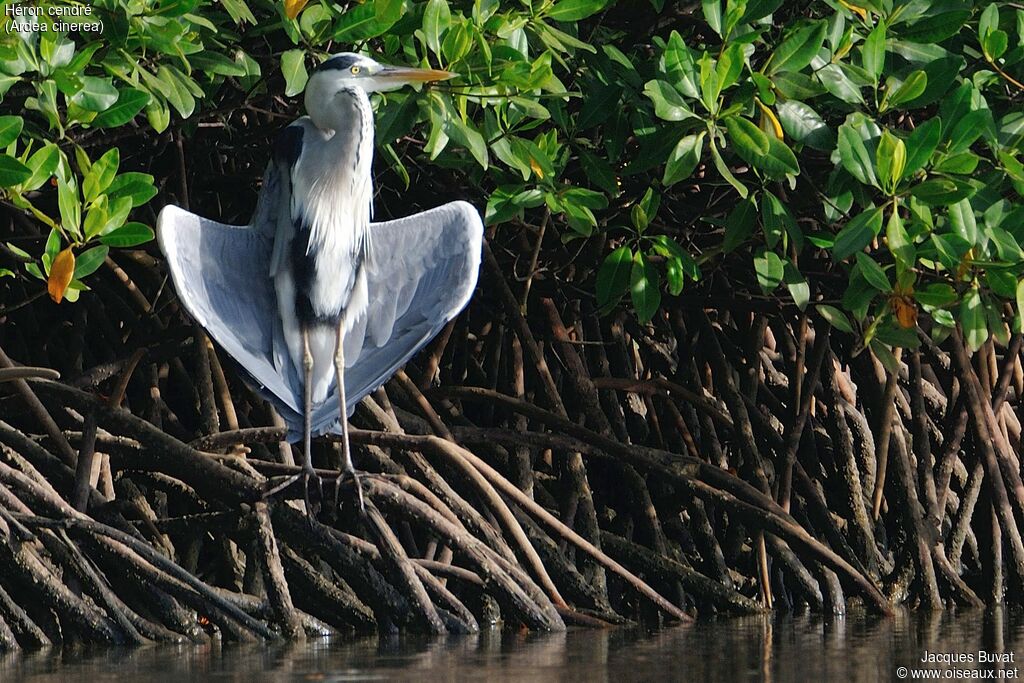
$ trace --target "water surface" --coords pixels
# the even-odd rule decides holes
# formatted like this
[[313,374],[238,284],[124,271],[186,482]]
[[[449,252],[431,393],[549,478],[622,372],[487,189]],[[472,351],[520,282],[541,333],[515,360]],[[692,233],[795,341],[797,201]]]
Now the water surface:
[[[916,680],[913,669],[930,669],[938,680],[961,680],[985,676],[990,668],[997,680],[1013,680],[1018,660],[1024,656],[1024,612],[997,610],[921,615],[902,611],[891,620],[858,613],[832,619],[814,615],[722,618],[652,632],[637,628],[600,631],[575,629],[563,634],[519,634],[490,631],[474,636],[431,638],[407,636],[320,640],[298,645],[155,646],[135,649],[106,649],[75,653],[10,654],[0,656],[0,681],[71,682],[139,681],[145,683],[198,680],[242,682],[313,681],[583,681],[587,683],[638,681],[759,681],[777,683],[825,681],[865,682],[899,680],[900,667],[907,667],[906,680]],[[979,652],[1013,657],[1012,664],[979,663]],[[936,654],[939,662],[920,662],[926,652]]]

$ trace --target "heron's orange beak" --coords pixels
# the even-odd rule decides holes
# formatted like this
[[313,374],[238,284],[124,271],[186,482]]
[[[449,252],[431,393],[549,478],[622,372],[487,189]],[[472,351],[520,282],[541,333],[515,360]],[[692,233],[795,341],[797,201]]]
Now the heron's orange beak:
[[405,67],[385,66],[381,71],[375,74],[375,78],[399,84],[433,82],[447,80],[457,76],[455,73],[443,70]]

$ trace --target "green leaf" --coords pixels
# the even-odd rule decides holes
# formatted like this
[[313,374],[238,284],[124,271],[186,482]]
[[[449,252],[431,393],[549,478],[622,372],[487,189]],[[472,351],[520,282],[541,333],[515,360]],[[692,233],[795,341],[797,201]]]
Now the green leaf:
[[563,192],[562,196],[566,201],[592,209],[603,209],[608,207],[608,198],[602,193],[583,188],[575,187],[571,187]]
[[940,117],[934,117],[919,125],[910,135],[907,139],[905,145],[907,149],[907,158],[903,176],[908,177],[925,166],[937,147],[940,140],[942,124]]
[[32,173],[31,177],[22,184],[22,191],[31,191],[39,188],[54,174],[59,158],[59,149],[55,144],[48,142],[30,156],[26,164]]
[[774,248],[782,239],[786,233],[793,234],[799,231],[795,219],[788,209],[773,193],[765,191],[761,205],[761,216],[768,248]]
[[852,104],[863,104],[864,100],[859,87],[848,77],[839,64],[829,63],[815,73],[818,80],[827,91],[842,101]]
[[958,33],[966,20],[971,16],[971,10],[954,10],[917,18],[901,26],[897,34],[904,40],[919,43],[938,43]]
[[615,170],[604,157],[580,150],[580,161],[583,166],[584,172],[591,184],[603,190],[606,194],[614,197],[620,193],[617,176]]
[[140,245],[150,241],[154,238],[154,233],[152,229],[142,223],[134,222],[130,222],[125,224],[121,227],[105,235],[100,238],[101,243],[113,247],[125,248]]
[[829,151],[835,148],[836,142],[836,135],[817,112],[810,106],[800,101],[791,99],[777,104],[776,111],[783,128],[788,135],[797,141],[822,151]]
[[631,210],[631,222],[639,234],[643,234],[649,225],[649,219],[645,210],[641,204],[635,204]]
[[943,235],[932,233],[930,237],[936,249],[939,260],[947,269],[955,272],[960,265],[963,255],[969,250],[971,246],[958,236],[953,234]]
[[753,122],[743,117],[734,116],[726,119],[725,123],[729,138],[738,155],[749,163],[754,163],[769,152],[770,147],[767,135]]
[[955,289],[950,285],[946,283],[933,283],[922,289],[916,290],[914,294],[916,300],[924,306],[933,307],[940,307],[947,306],[955,302],[959,299]]
[[[189,60],[192,67],[208,74],[214,74],[223,76],[240,77],[248,76],[248,72],[245,66],[223,55],[208,50],[201,53],[190,55]],[[303,21],[305,18],[307,12],[303,14]]]
[[557,0],[547,13],[548,18],[558,21],[565,22],[571,22],[584,19],[602,10],[608,4],[609,0]]
[[55,69],[62,67],[68,64],[71,60],[75,50],[75,46],[74,42],[61,35],[57,34],[56,31],[50,30],[42,33],[39,43],[39,48],[40,54],[49,65]]
[[[1005,31],[997,30],[983,37],[982,42],[983,53],[989,61],[993,62],[1001,57],[1006,52],[1009,42],[1009,36]],[[990,6],[995,8],[995,5]]]
[[0,187],[10,187],[20,184],[32,176],[32,171],[26,166],[16,159],[6,154],[0,154]]
[[0,148],[6,148],[9,144],[17,139],[21,132],[23,127],[23,120],[21,116],[0,116]]
[[702,0],[702,7],[705,20],[708,24],[717,34],[721,35],[723,26],[722,21],[722,10],[720,0]]
[[[57,256],[61,248],[61,236],[59,231],[55,228],[50,231],[44,247],[44,263],[52,264],[53,259]],[[47,266],[47,272],[49,269]]]
[[700,161],[703,148],[703,141],[706,131],[702,131],[698,134],[684,136],[677,144],[670,155],[665,168],[662,182],[667,187],[687,178],[693,173]]
[[974,285],[967,293],[961,303],[959,310],[959,321],[963,328],[966,342],[969,348],[974,351],[980,348],[988,338],[988,331],[984,309],[978,287]]
[[863,184],[878,186],[873,164],[861,134],[857,131],[851,123],[845,123],[839,127],[838,142],[838,149],[840,160],[844,168]]
[[630,289],[631,297],[638,320],[645,322],[649,321],[660,306],[661,298],[658,273],[654,267],[644,256],[641,252],[637,252],[633,258],[630,280]]
[[130,198],[124,197],[112,200],[105,196],[103,197],[108,200],[107,205],[107,219],[103,225],[99,228],[98,234],[101,236],[109,233],[119,228],[124,224],[126,219],[132,208],[132,202]]
[[659,80],[652,80],[645,83],[644,94],[651,100],[655,107],[655,113],[658,118],[668,121],[680,121],[695,116],[683,98],[673,86],[665,81]]
[[604,307],[617,301],[629,288],[633,256],[631,249],[627,246],[622,246],[612,252],[606,257],[599,270],[596,279],[596,286],[597,302],[600,307]]
[[867,282],[876,289],[883,292],[892,292],[892,286],[885,272],[882,268],[872,257],[865,253],[861,252],[856,252],[856,261],[861,273]]
[[112,199],[123,197],[130,197],[132,201],[132,206],[137,207],[144,204],[157,194],[157,189],[154,184],[154,177],[148,174],[135,172],[129,172],[116,176],[107,189],[107,194]]
[[904,142],[886,130],[881,137],[876,152],[876,164],[878,177],[884,189],[892,195],[902,178],[906,165],[906,147]]
[[948,210],[950,222],[956,234],[966,241],[969,245],[974,245],[978,243],[979,233],[973,209],[968,199],[963,199],[951,205]]
[[783,280],[784,274],[784,264],[781,258],[775,252],[768,250],[761,250],[754,258],[754,265],[758,282],[762,289],[766,293],[770,293],[776,289]]
[[880,231],[882,226],[882,208],[867,210],[850,220],[838,234],[833,249],[833,255],[835,259],[842,260],[860,251],[871,242]]
[[1015,299],[1017,280],[1014,274],[1007,271],[992,268],[985,271],[984,275],[984,279],[994,294],[1008,299]]
[[424,11],[422,28],[428,47],[436,54],[440,54],[441,38],[451,23],[451,14],[446,0],[429,0]]
[[695,61],[689,47],[684,42],[678,31],[672,31],[662,57],[662,70],[683,94],[694,99],[700,97],[694,77],[696,73]]
[[147,120],[150,126],[156,133],[161,133],[168,127],[170,119],[170,111],[166,101],[162,98],[154,95],[145,109]]
[[669,293],[673,296],[678,296],[682,291],[684,287],[683,267],[679,259],[675,258],[670,258],[666,260],[666,277]]
[[106,223],[108,218],[108,213],[107,209],[108,201],[106,195],[102,195],[88,210],[86,214],[83,226],[85,236],[87,240],[93,238],[99,233]]
[[720,90],[724,90],[735,84],[739,78],[745,63],[745,56],[742,44],[735,43],[730,45],[721,53],[716,66],[716,73],[718,77],[719,85]]
[[470,124],[466,122],[453,110],[447,120],[449,124],[445,132],[459,145],[469,150],[472,155],[479,165],[486,171],[489,160],[486,143],[482,135]]
[[188,118],[195,110],[196,103],[192,88],[197,86],[192,80],[176,68],[172,66],[161,65],[158,69],[155,77],[146,78],[148,72],[143,69],[139,71],[146,80],[164,96],[169,104],[184,118]]
[[810,288],[808,283],[804,277],[795,266],[791,262],[787,261],[784,265],[784,275],[783,279],[795,304],[801,311],[805,310],[810,298]]
[[932,178],[921,183],[910,189],[911,195],[923,203],[932,206],[940,206],[952,204],[965,198],[972,196],[975,192],[975,188],[970,184],[946,178]]
[[956,154],[943,156],[934,166],[933,169],[936,173],[945,173],[959,175],[971,175],[976,169],[982,158],[971,152],[967,151]]
[[906,268],[911,268],[915,261],[915,251],[913,243],[910,239],[898,210],[893,210],[886,225],[886,242],[896,261]]
[[715,61],[706,52],[699,61],[700,71],[700,80],[701,100],[708,111],[715,112],[719,109],[718,99],[721,92],[721,85],[715,65]]
[[89,249],[78,256],[75,262],[74,279],[80,279],[89,275],[96,271],[103,263],[109,251],[109,247],[105,245],[101,245]]
[[825,304],[818,304],[815,308],[820,315],[833,327],[849,334],[853,334],[853,328],[847,316],[840,310],[833,306]]
[[401,18],[403,11],[403,0],[378,0],[375,4],[375,13],[377,20],[384,22],[389,22],[393,24]]
[[799,71],[808,65],[822,47],[826,35],[827,25],[825,21],[818,21],[791,32],[773,53],[766,73],[770,75],[781,71]]
[[734,176],[725,163],[714,141],[714,136],[710,140],[710,147],[714,164],[719,173],[737,192],[741,198],[746,199],[750,191]]
[[284,52],[281,56],[281,69],[285,79],[285,95],[290,97],[294,96],[303,91],[308,80],[308,74],[304,62],[305,52],[301,49],[294,49]]
[[68,174],[66,161],[62,161],[57,167],[58,187],[58,204],[61,217],[61,222],[64,228],[73,235],[78,235],[81,222],[81,214],[82,208],[77,183],[73,175]]
[[1018,281],[1016,292],[1016,302],[1018,315],[1024,314],[1024,277]]
[[[877,327],[875,338],[872,342],[872,348],[875,348],[874,343],[880,342],[895,348],[917,348],[920,344],[920,340],[917,335],[916,330],[912,328],[904,328],[900,326],[897,320],[890,319],[885,321]],[[897,371],[900,367],[896,364]]]
[[887,90],[885,98],[879,107],[880,112],[897,107],[918,97],[922,94],[927,86],[927,73],[923,70],[917,70],[910,73],[904,81],[897,87],[893,91],[887,83]]
[[757,205],[752,199],[744,199],[731,211],[726,221],[725,232],[723,244],[723,253],[729,253],[747,240],[753,234],[757,212]]
[[772,135],[767,137],[769,145],[769,153],[761,157],[754,163],[772,179],[782,179],[786,174],[799,175],[800,169],[796,156],[784,142]]
[[978,31],[983,38],[989,35],[999,28],[999,9],[997,3],[990,3],[981,14],[979,18]]
[[864,68],[877,84],[884,67],[886,48],[886,24],[880,20],[865,40],[862,49],[862,62]]
[[350,8],[339,17],[333,28],[333,40],[342,43],[353,43],[379,36],[387,32],[395,24],[389,19],[392,15],[380,18],[374,3],[368,2],[356,5],[348,4]]
[[991,120],[991,114],[986,110],[975,110],[968,113],[955,124],[948,135],[948,153],[955,153],[967,150],[977,139],[983,135]]
[[989,236],[991,243],[995,245],[999,258],[1011,262],[1016,262],[1024,258],[1024,253],[1017,241],[1011,233],[996,226],[986,226],[985,233]]
[[116,103],[120,95],[108,79],[90,76],[82,76],[82,88],[70,98],[72,102],[86,111],[97,112],[103,112]]
[[802,73],[784,72],[772,77],[771,82],[782,96],[791,99],[808,100],[828,92],[819,82],[808,75]]
[[877,359],[890,374],[898,374],[900,370],[900,363],[888,346],[887,346],[877,339],[872,338],[868,345]]
[[149,102],[151,96],[145,91],[130,88],[120,90],[117,101],[110,107],[101,113],[91,122],[94,127],[117,127],[129,122],[142,111]]
[[93,201],[105,190],[109,187],[117,172],[120,160],[119,149],[115,147],[103,154],[92,166],[83,181],[83,190],[86,203]]

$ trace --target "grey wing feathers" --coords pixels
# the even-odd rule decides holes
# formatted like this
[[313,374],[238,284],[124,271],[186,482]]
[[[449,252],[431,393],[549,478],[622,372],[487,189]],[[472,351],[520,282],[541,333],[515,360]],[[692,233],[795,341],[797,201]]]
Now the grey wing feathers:
[[[484,228],[478,212],[466,202],[455,202],[407,218],[371,225],[371,254],[367,267],[369,305],[367,315],[353,323],[345,338],[347,408],[349,415],[362,398],[386,381],[464,308],[477,284]],[[252,377],[263,396],[272,402],[289,426],[289,440],[298,440],[302,424],[301,382],[292,364],[277,365],[273,356],[282,349],[282,332],[276,296],[269,274],[278,212],[273,205],[271,184],[281,182],[270,168],[252,226],[230,226],[205,219],[174,206],[164,207],[158,219],[158,238],[182,304],[208,332]],[[340,430],[335,386],[324,401],[314,407],[313,434]]]
[[[371,253],[367,269],[369,304],[365,320],[355,322],[345,338],[347,406],[349,415],[360,400],[387,380],[464,308],[476,286],[482,246],[483,226],[479,213],[467,202],[454,202],[405,218],[371,225],[370,237]],[[314,411],[313,426],[316,434],[337,429],[336,390],[332,389],[331,396]]]
[[157,236],[180,300],[187,310],[228,353],[250,374],[265,396],[282,411],[297,411],[300,384],[294,372],[281,372],[275,366],[272,357],[275,335],[281,334],[272,282],[267,276],[273,239],[257,227],[226,225],[200,217],[175,206],[166,206],[157,219]]

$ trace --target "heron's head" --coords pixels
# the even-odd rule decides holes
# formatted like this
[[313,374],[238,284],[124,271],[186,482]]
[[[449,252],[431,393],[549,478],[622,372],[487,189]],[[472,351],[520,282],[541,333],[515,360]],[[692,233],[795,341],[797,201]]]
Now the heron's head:
[[342,88],[357,87],[367,93],[392,91],[411,84],[446,80],[456,75],[448,71],[384,65],[366,56],[350,53],[340,53],[332,56],[316,68],[309,78],[306,90],[308,99],[310,91],[322,92],[330,96]]

